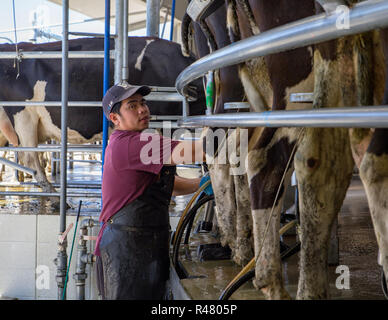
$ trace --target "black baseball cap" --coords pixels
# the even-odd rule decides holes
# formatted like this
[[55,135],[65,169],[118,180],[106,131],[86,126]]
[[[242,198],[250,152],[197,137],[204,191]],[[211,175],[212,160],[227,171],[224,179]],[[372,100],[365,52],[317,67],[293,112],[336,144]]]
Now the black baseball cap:
[[103,111],[109,121],[109,115],[111,111],[113,106],[117,103],[122,101],[128,98],[137,93],[138,93],[144,96],[148,95],[152,90],[147,86],[139,86],[131,85],[126,82],[121,82],[108,89],[104,96],[102,101]]

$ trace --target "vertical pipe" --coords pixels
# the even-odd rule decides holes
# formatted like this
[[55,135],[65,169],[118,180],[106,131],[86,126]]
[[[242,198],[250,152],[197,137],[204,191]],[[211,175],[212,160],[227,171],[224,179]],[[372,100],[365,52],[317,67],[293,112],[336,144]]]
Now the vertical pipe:
[[147,36],[152,37],[159,37],[159,33],[160,13],[160,1],[158,0],[147,0],[147,5],[146,10],[147,14],[146,23]]
[[123,52],[122,57],[123,55],[122,68],[122,79],[120,80],[127,81],[129,76],[128,65],[128,16],[129,12],[128,5],[128,0],[125,0],[124,2],[122,14],[123,16],[123,44],[122,48]]
[[[67,177],[67,115],[68,93],[68,36],[69,0],[62,0],[62,69],[61,92],[61,166],[60,183],[61,187],[60,192],[60,224],[59,233],[62,234],[66,228],[66,212],[67,206],[66,199]],[[66,250],[67,244],[66,240],[58,244],[57,268],[58,299],[66,299],[66,295],[63,294],[67,265],[67,254]]]
[[[109,88],[110,72],[110,0],[105,0],[105,25],[104,48],[104,69],[103,92],[103,96]],[[104,164],[105,154],[105,150],[107,145],[108,139],[108,134],[109,124],[106,118],[103,113],[103,133],[102,156],[102,169]]]
[[119,83],[121,81],[122,77],[122,68],[123,58],[122,54],[123,38],[123,16],[122,11],[123,13],[124,0],[116,0],[116,15],[115,13],[116,21],[116,25],[115,50],[115,76],[114,80],[115,84]]
[[173,41],[174,24],[175,16],[175,4],[176,0],[172,0],[172,4],[171,19],[170,37],[169,41]]
[[189,116],[189,105],[188,101],[186,97],[183,97],[182,102],[182,115],[183,119],[184,119]]

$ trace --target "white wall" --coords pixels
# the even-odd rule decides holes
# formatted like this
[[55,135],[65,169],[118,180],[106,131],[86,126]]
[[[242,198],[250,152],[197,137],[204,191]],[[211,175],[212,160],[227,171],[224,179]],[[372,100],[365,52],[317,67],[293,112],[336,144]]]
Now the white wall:
[[[28,215],[0,214],[0,295],[8,297],[22,299],[57,299],[57,284],[55,280],[56,270],[56,266],[54,263],[57,253],[57,243],[59,227],[59,215]],[[71,263],[70,273],[68,278],[67,299],[71,300],[76,298],[76,293],[75,282],[73,278],[75,271],[77,256],[77,246],[80,223],[82,219],[92,218],[98,221],[97,217],[82,216],[80,219],[76,236]],[[88,265],[86,271],[88,276],[86,280],[85,295],[85,299],[98,299],[97,291],[95,282],[95,265],[92,266]],[[68,243],[67,252],[69,261],[72,242],[74,233],[75,222],[76,216],[67,216],[67,225],[74,224],[68,235]],[[49,284],[48,289],[42,287],[42,282],[38,282],[38,287],[35,280],[41,280],[44,275],[44,270],[49,270]],[[88,241],[88,252],[94,249],[95,241]],[[97,235],[99,228],[95,226],[88,235]],[[41,271],[37,274],[36,272],[38,265]]]

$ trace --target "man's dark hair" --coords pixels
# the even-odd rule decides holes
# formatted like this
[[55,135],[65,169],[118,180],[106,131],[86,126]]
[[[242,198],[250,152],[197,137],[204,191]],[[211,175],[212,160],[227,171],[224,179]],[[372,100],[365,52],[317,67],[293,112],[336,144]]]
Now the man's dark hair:
[[[118,102],[114,104],[112,108],[110,113],[114,113],[119,115],[121,116],[120,110],[121,104],[121,102]],[[109,124],[111,128],[114,128],[114,125],[112,121],[110,120],[109,119]]]
[[122,102],[118,102],[114,104],[111,110],[111,113],[113,113],[121,115],[120,111],[121,103]]

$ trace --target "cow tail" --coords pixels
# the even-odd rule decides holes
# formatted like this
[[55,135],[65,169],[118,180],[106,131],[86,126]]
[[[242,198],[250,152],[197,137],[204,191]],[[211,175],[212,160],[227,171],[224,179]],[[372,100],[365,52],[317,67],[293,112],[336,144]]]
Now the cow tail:
[[213,35],[211,31],[208,26],[204,20],[201,20],[199,23],[202,31],[204,34],[207,40],[210,53],[216,50],[217,50],[217,45]]
[[237,14],[236,4],[235,0],[227,0],[227,27],[230,40],[233,43],[238,41],[242,39],[241,38],[238,21]]
[[242,8],[249,22],[252,34],[252,35],[256,35],[260,33],[259,28],[256,22],[250,5],[248,1],[249,0],[237,0],[238,5]]
[[181,30],[182,38],[182,52],[183,56],[188,57],[190,56],[190,53],[189,44],[192,40],[192,35],[190,31],[191,21],[192,23],[191,17],[186,13],[185,13],[182,20]]

